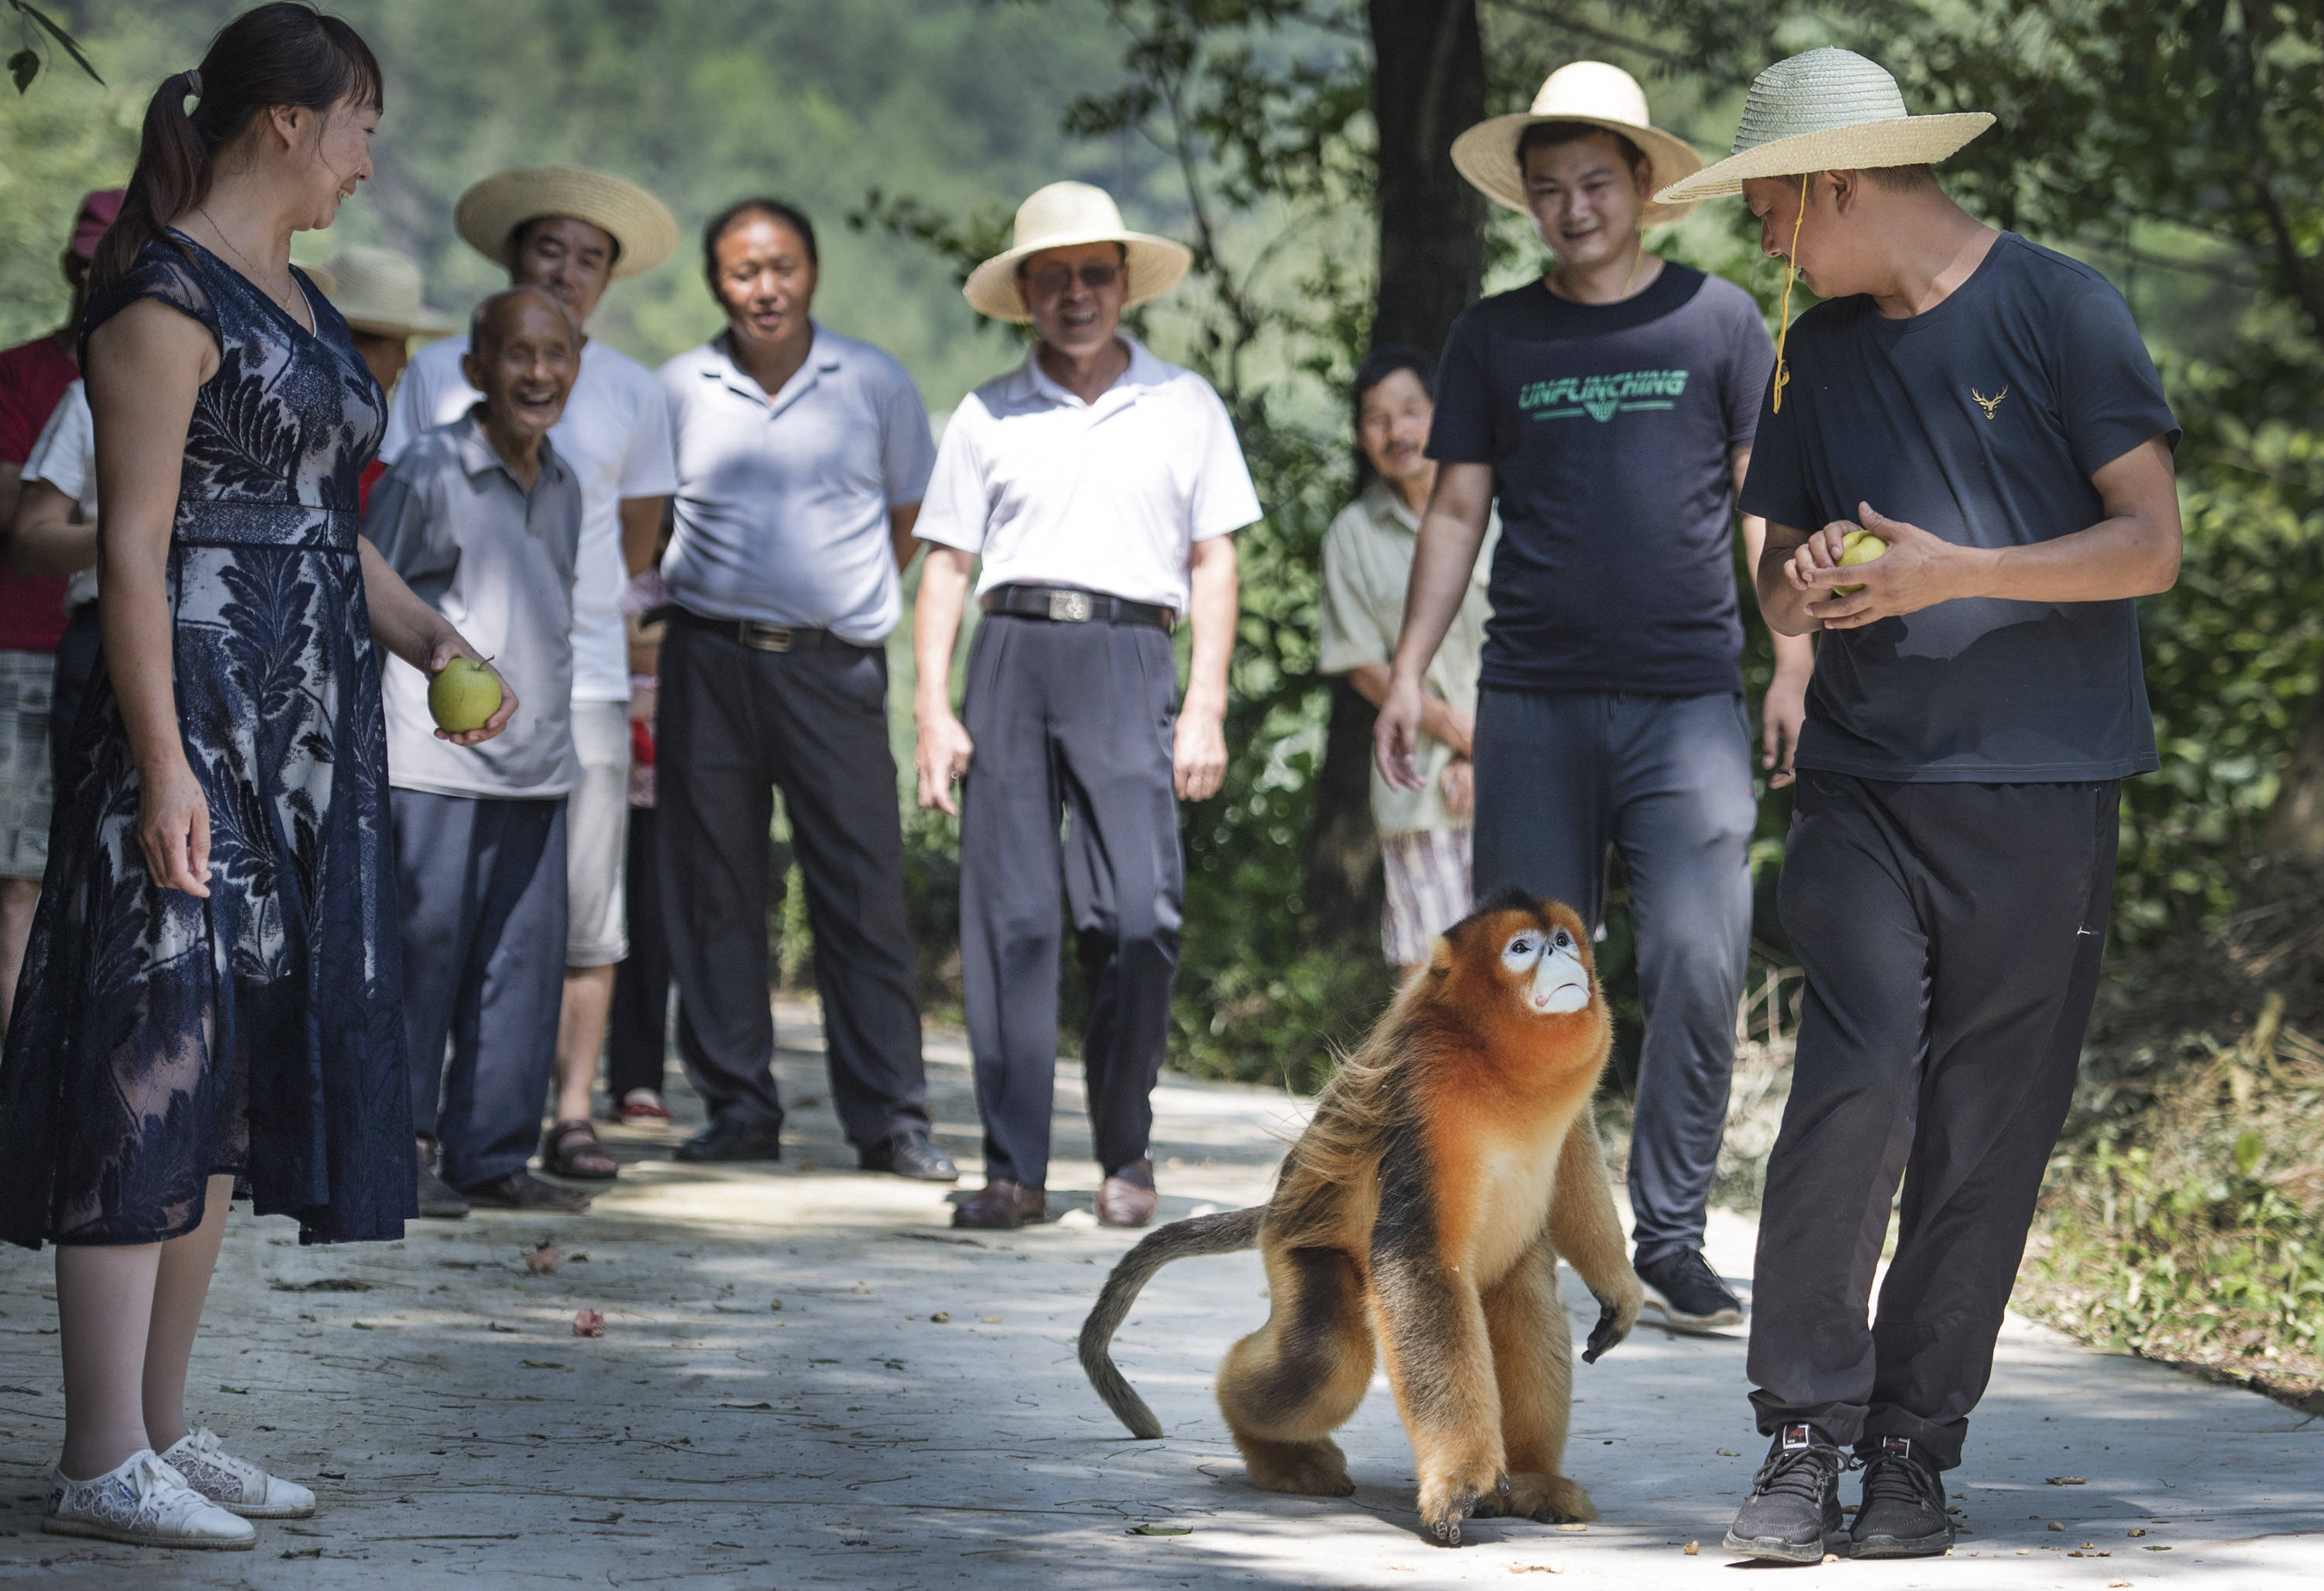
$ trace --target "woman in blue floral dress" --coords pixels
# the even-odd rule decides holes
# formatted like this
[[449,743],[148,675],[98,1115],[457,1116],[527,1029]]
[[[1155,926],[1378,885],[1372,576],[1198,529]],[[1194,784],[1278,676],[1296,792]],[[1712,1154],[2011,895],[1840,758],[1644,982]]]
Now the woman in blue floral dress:
[[377,64],[352,29],[298,5],[246,13],[220,33],[198,71],[173,76],[154,97],[122,216],[99,248],[82,361],[96,420],[106,664],[73,731],[72,784],[56,801],[49,869],[0,1071],[0,1237],[55,1244],[68,1427],[43,1529],[170,1546],[249,1547],[249,1519],[310,1513],[312,1494],[229,1453],[183,1418],[184,1375],[233,1191],[300,1221],[302,1242],[395,1238],[415,1209],[377,642],[430,672],[471,649],[357,536],[357,481],[383,429],[385,401],[333,308],[287,260],[291,233],[325,224],[371,169],[367,145],[382,104]]

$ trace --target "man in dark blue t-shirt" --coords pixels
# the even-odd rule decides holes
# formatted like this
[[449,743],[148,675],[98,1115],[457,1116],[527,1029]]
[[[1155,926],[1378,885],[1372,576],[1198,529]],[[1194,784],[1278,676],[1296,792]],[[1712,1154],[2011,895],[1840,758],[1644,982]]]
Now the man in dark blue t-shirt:
[[[1442,465],[1418,542],[1405,623],[1379,726],[1380,764],[1390,779],[1409,781],[1421,677],[1465,591],[1495,498],[1502,521],[1474,734],[1474,875],[1478,897],[1507,886],[1569,901],[1595,927],[1602,921],[1609,850],[1619,850],[1628,877],[1646,1016],[1628,1172],[1636,1265],[1650,1301],[1674,1325],[1696,1329],[1739,1323],[1743,1306],[1702,1258],[1705,1212],[1725,1121],[1751,915],[1748,852],[1756,816],[1750,745],[1738,665],[1743,633],[1733,564],[1734,509],[1774,352],[1756,303],[1738,287],[1644,253],[1640,227],[1675,219],[1690,207],[1655,205],[1653,188],[1700,168],[1693,150],[1649,124],[1643,92],[1618,68],[1577,61],[1551,77],[1529,114],[1495,118],[1462,135],[1453,160],[1472,183],[1504,204],[1527,211],[1556,262],[1545,278],[1471,306],[1454,324],[1443,355],[1429,453]],[[1763,706],[1763,761],[1786,777],[1812,657],[1804,639],[1778,638],[1778,676]],[[1744,519],[1745,549],[1756,561],[1763,525]]]
[[[1982,1394],[2044,1170],[2068,1108],[2106,933],[2116,841],[2117,780],[2157,767],[2132,600],[2173,583],[2181,543],[2172,459],[2179,431],[2126,303],[2097,271],[1969,217],[1946,197],[1928,168],[1992,124],[1982,114],[1908,118],[1892,78],[1864,58],[1826,48],[1777,64],[1754,82],[1733,156],[1663,197],[1742,193],[1763,225],[1763,245],[1824,299],[1787,333],[1742,500],[1769,522],[1757,592],[1770,626],[1796,635],[1821,630],[1780,906],[1808,982],[1788,1105],[1766,1176],[1748,1371],[1770,1452],[1725,1544],[1763,1559],[1815,1563],[1841,1523],[1836,1492],[1845,1447],[1865,1461],[1864,1499],[1850,1531],[1858,1557],[1933,1556],[1951,1544],[1941,1472],[1960,1463],[1969,1414]],[[1874,1324],[1866,1312],[1901,1173],[1901,1222]],[[1868,531],[1873,561],[1841,568],[1846,542]]]

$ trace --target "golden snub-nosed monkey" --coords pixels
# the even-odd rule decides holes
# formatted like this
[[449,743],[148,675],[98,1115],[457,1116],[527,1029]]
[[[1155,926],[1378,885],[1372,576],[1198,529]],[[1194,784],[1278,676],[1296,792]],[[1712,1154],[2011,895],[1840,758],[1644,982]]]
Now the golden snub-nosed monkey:
[[1159,1438],[1162,1428],[1110,1358],[1110,1340],[1149,1276],[1178,1257],[1259,1248],[1269,1284],[1270,1318],[1227,1354],[1216,1397],[1255,1486],[1280,1492],[1341,1496],[1353,1490],[1341,1449],[1330,1437],[1361,1401],[1380,1351],[1418,1464],[1421,1524],[1437,1541],[1456,1546],[1468,1514],[1572,1521],[1595,1517],[1587,1492],[1560,1472],[1571,1403],[1571,1338],[1555,1284],[1560,1256],[1582,1276],[1602,1307],[1583,1357],[1590,1362],[1628,1336],[1641,1301],[1588,1105],[1609,1054],[1612,1026],[1580,916],[1565,905],[1506,892],[1438,939],[1427,970],[1411,981],[1327,1087],[1264,1207],[1179,1221],[1153,1231],[1119,1263],[1081,1332],[1080,1358],[1098,1392],[1135,1435]]

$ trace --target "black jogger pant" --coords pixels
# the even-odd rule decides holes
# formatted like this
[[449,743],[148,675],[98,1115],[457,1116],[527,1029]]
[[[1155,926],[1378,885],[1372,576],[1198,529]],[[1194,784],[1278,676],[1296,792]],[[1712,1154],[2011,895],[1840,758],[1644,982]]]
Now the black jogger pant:
[[[2116,855],[2118,786],[2113,783],[2003,785],[1884,782],[1803,769],[1779,892],[1783,920],[1806,972],[1806,1002],[1781,1132],[1768,1164],[1757,1250],[1748,1371],[1761,1431],[1806,1421],[1842,1447],[1898,1435],[1923,1443],[1942,1468],[1958,1465],[1969,1413],[1983,1393],[2047,1161],[2065,1119],[2099,969]],[[1866,1309],[1900,1174],[1904,1183],[1898,1243],[1869,1329]]]
[[1182,915],[1183,869],[1173,778],[1176,667],[1168,635],[1155,627],[990,615],[978,625],[968,662],[964,722],[975,749],[962,805],[962,949],[965,1006],[989,1177],[1043,1188],[1047,1173],[1056,1046],[1062,888],[1093,989],[1083,1049],[1096,1157],[1108,1175],[1148,1154],[1152,1089],[1164,1058]]
[[664,1088],[670,973],[669,949],[661,903],[656,849],[656,808],[632,805],[628,815],[625,889],[628,955],[618,966],[608,1025],[607,1090],[615,1105],[630,1091],[643,1088],[660,1093]]
[[878,649],[839,645],[773,651],[747,647],[733,636],[672,621],[660,655],[656,823],[665,930],[679,1003],[679,1053],[715,1117],[779,1127],[783,1114],[771,1070],[774,1039],[768,973],[771,792],[780,788],[806,890],[834,1104],[850,1144],[872,1149],[898,1131],[928,1127],[913,949],[907,922],[896,768],[888,735],[886,656]]

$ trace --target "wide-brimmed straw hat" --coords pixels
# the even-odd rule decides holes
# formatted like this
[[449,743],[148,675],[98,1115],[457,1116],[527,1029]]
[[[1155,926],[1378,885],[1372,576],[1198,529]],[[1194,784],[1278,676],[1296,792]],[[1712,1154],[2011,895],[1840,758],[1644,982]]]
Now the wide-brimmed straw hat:
[[[1649,158],[1654,181],[1664,186],[1701,170],[1703,157],[1686,142],[1651,125],[1644,89],[1627,71],[1608,63],[1582,60],[1561,68],[1545,79],[1528,111],[1493,117],[1470,127],[1455,139],[1451,152],[1454,166],[1470,183],[1496,202],[1517,211],[1530,213],[1517,148],[1526,127],[1549,122],[1575,122],[1602,128],[1630,140]],[[1658,198],[1645,207],[1644,225],[1659,225],[1677,220],[1692,207],[1691,203],[1665,203]]]
[[618,245],[611,276],[624,279],[653,270],[675,253],[680,241],[677,223],[669,209],[646,190],[622,179],[577,167],[555,166],[505,170],[475,183],[463,194],[456,207],[455,225],[462,238],[484,255],[506,267],[513,262],[512,235],[524,222],[549,216],[571,216],[604,230]]
[[1016,280],[1016,267],[1027,257],[1045,250],[1099,243],[1119,243],[1126,250],[1130,288],[1127,308],[1152,301],[1176,285],[1192,267],[1192,251],[1170,240],[1126,229],[1113,199],[1101,189],[1076,181],[1060,181],[1045,186],[1028,198],[1016,211],[1012,247],[976,266],[964,285],[964,296],[980,314],[1020,325],[1030,320]]
[[421,303],[421,273],[412,262],[391,250],[355,244],[344,250],[328,266],[335,283],[326,293],[353,330],[382,336],[433,336],[446,335],[455,328],[453,321]]
[[1734,195],[1747,179],[1836,170],[1932,164],[1943,161],[1995,124],[1994,115],[1979,112],[1911,116],[1895,78],[1876,62],[1846,50],[1826,46],[1781,60],[1760,73],[1750,87],[1729,157],[1658,191],[1657,200],[1677,202]]

